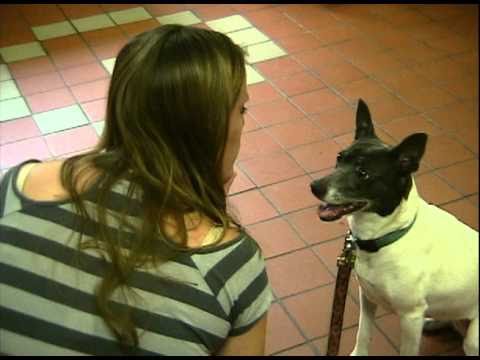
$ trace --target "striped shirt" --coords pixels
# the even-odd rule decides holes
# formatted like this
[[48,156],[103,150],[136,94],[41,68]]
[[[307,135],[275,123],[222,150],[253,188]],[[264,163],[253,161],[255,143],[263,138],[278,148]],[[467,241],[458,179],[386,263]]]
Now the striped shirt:
[[[17,187],[19,168],[31,160],[10,169],[2,178],[0,184],[0,353],[12,355],[109,355],[124,354],[96,309],[94,292],[105,270],[105,260],[94,250],[77,251],[77,237],[71,238],[72,232],[78,235],[78,218],[70,201],[34,201],[24,196]],[[229,336],[239,335],[249,330],[269,309],[273,297],[266,273],[264,260],[257,244],[248,234],[242,232],[236,239],[210,249],[202,249],[193,253],[183,253],[157,267],[144,267],[135,271],[129,283],[136,295],[131,302],[122,301],[119,294],[114,294],[112,306],[118,309],[131,309],[139,337],[139,349],[130,349],[132,354],[147,355],[209,355],[219,350]],[[127,201],[122,191],[117,188],[111,192],[113,211]],[[86,192],[87,205],[95,205],[95,187]],[[81,232],[87,240],[91,234],[88,226]]]

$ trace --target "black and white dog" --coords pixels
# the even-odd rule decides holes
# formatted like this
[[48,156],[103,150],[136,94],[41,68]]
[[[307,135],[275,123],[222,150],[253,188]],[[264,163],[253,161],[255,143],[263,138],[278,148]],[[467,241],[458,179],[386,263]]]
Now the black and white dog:
[[418,355],[424,319],[430,317],[439,320],[469,320],[464,340],[464,350],[467,355],[478,355],[479,331],[478,294],[479,241],[478,233],[447,212],[424,201],[418,194],[412,174],[417,170],[426,146],[427,134],[417,133],[409,136],[396,146],[390,146],[384,143],[376,136],[368,107],[361,99],[357,107],[355,140],[352,145],[338,154],[336,168],[329,176],[311,182],[312,193],[324,203],[318,207],[318,216],[324,221],[334,221],[345,215],[356,244],[355,272],[360,286],[360,316],[356,344],[351,355],[367,355],[371,336],[371,329],[377,305],[391,310],[399,316],[401,329],[400,355]]

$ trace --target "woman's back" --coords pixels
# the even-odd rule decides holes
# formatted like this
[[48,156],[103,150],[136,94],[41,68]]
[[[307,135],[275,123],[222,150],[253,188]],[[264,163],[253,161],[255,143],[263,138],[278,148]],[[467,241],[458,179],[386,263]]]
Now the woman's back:
[[[95,290],[105,271],[106,261],[97,250],[77,251],[78,216],[69,200],[44,201],[48,196],[39,201],[27,197],[17,185],[21,164],[5,174],[0,185],[0,310],[2,314],[0,325],[0,350],[11,355],[43,354],[85,354],[108,355],[123,353],[118,342],[97,312]],[[133,292],[116,291],[112,297],[114,308],[120,313],[125,310],[132,310],[133,318],[139,334],[138,354],[201,355],[216,353],[229,336],[237,335],[249,330],[267,311],[272,297],[262,257],[254,240],[243,232],[237,236],[211,249],[205,248],[192,253],[181,253],[158,267],[136,269],[127,282]],[[126,184],[115,187],[110,194],[109,211],[122,211],[127,206],[134,216],[136,206],[124,194]],[[86,194],[88,208],[95,208],[96,193],[94,185]],[[94,237],[94,224],[88,224],[82,231],[84,235]],[[52,190],[53,198],[60,192]]]

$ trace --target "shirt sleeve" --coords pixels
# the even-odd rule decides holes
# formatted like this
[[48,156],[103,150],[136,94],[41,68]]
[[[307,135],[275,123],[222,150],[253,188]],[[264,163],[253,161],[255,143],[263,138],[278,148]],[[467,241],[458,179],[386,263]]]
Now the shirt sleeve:
[[250,260],[245,264],[241,270],[245,274],[247,273],[252,275],[245,288],[238,294],[231,310],[230,316],[232,327],[229,336],[235,336],[240,335],[246,332],[256,324],[268,312],[273,300],[273,293],[269,282],[264,259],[260,249],[253,239],[250,240],[255,244],[250,248],[254,253]]

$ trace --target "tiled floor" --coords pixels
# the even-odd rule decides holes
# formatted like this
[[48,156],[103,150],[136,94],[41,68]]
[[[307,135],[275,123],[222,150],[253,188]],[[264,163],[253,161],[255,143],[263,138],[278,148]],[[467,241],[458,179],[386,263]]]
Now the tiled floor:
[[[310,193],[308,183],[329,172],[339,149],[348,145],[353,137],[355,104],[359,96],[369,102],[380,138],[396,143],[412,131],[427,131],[430,135],[426,155],[416,179],[421,194],[428,200],[452,212],[469,225],[478,228],[478,5],[372,5],[176,4],[49,5],[0,5],[0,168],[2,172],[26,158],[46,159],[62,157],[93,147],[102,131],[106,92],[117,51],[134,35],[159,25],[173,22],[216,29],[227,33],[235,41],[249,48],[248,80],[251,99],[237,169],[239,175],[233,186],[231,200],[244,222],[262,245],[276,299],[269,318],[267,352],[276,355],[309,355],[325,353],[336,267],[335,259],[342,245],[345,224],[341,222],[330,224],[320,222],[315,213],[317,201]],[[371,351],[377,355],[398,354],[398,317],[383,310],[378,313]],[[352,349],[358,322],[358,303],[356,283],[353,278],[347,304],[341,353],[346,355]],[[450,333],[423,338],[422,354],[462,354],[460,340]]]

